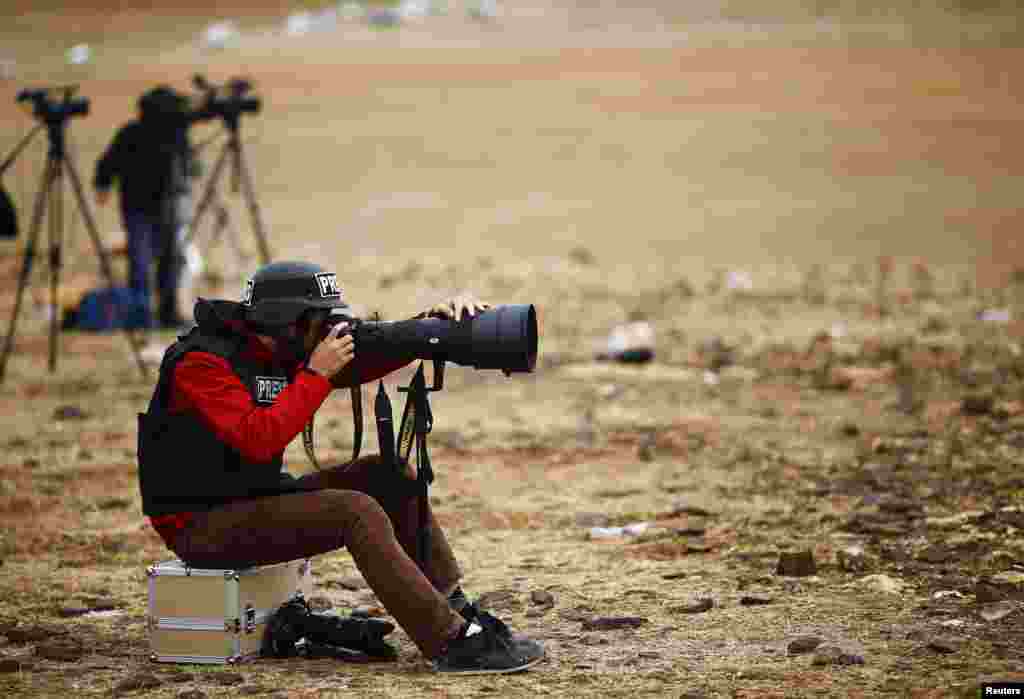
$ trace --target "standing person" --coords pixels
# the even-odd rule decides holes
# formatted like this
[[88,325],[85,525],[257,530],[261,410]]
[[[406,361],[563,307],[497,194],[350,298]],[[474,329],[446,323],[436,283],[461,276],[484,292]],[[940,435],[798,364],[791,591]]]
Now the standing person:
[[[426,505],[431,547],[423,569],[415,561],[420,503],[418,486],[409,464],[400,472],[373,456],[296,478],[283,469],[284,448],[304,429],[335,385],[374,381],[410,361],[359,354],[343,322],[325,332],[331,309],[347,309],[335,276],[314,264],[278,261],[261,267],[250,281],[242,302],[199,300],[195,310],[196,327],[168,349],[161,364],[159,380],[146,414],[139,415],[139,474],[143,511],[169,548],[187,564],[202,568],[240,568],[284,562],[347,548],[371,589],[438,671],[462,673],[505,673],[526,669],[544,658],[542,645],[512,634],[505,624],[468,601],[459,584],[461,572],[446,537]],[[458,297],[420,314],[456,319],[489,306],[470,297]]]
[[[198,174],[188,139],[188,125],[206,116],[190,112],[188,99],[166,86],[157,86],[138,99],[138,118],[120,128],[96,165],[94,181],[99,206],[107,205],[114,182],[118,183],[122,220],[126,232],[129,260],[129,285],[144,306],[147,323],[150,327],[178,328],[185,323],[178,309],[177,298],[183,266],[183,254],[179,248],[177,235],[180,225],[181,199],[190,192],[190,178]],[[150,276],[154,260],[156,264],[157,313],[152,314]]]

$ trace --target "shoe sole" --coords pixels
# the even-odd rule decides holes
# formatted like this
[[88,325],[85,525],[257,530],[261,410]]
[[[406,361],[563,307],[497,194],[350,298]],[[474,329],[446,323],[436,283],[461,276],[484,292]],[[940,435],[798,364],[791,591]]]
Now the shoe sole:
[[437,674],[461,675],[510,674],[526,670],[541,662],[545,656],[541,656],[523,665],[514,668],[502,669],[461,670],[436,670]]

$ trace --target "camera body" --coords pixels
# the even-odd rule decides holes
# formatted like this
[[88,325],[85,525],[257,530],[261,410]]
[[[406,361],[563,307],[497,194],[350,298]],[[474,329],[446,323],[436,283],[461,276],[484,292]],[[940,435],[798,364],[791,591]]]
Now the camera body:
[[34,116],[44,121],[49,122],[61,121],[72,117],[88,115],[90,107],[90,99],[72,96],[75,91],[71,88],[60,88],[63,92],[63,98],[59,101],[51,98],[50,94],[52,90],[44,88],[30,89],[20,90],[16,98],[16,102],[31,102]]
[[221,87],[210,83],[201,75],[195,75],[192,83],[206,94],[201,107],[197,112],[206,118],[220,117],[229,123],[237,122],[242,113],[258,114],[261,110],[262,104],[261,99],[251,94],[254,87],[251,81],[241,78],[233,78]]

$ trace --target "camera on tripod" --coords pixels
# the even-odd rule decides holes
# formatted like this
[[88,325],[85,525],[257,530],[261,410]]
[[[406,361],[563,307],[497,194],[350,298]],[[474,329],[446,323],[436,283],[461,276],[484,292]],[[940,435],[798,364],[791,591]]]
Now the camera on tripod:
[[[24,89],[18,92],[16,102],[31,102],[33,107],[33,115],[44,121],[57,121],[76,116],[84,116],[89,113],[90,101],[86,98],[73,96],[77,91],[78,85],[53,88],[46,88]],[[59,92],[63,95],[59,101],[52,99],[51,92]]]
[[254,88],[253,82],[243,78],[232,78],[225,85],[221,86],[210,83],[204,76],[197,74],[192,78],[194,86],[205,93],[206,97],[202,107],[202,111],[222,118],[227,121],[237,120],[239,116],[244,113],[258,114],[262,106],[261,98],[250,94]]

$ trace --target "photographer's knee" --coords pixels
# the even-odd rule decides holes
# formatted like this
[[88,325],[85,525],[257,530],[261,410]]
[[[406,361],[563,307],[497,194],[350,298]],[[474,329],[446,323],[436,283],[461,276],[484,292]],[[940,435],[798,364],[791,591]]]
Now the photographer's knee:
[[380,504],[372,497],[364,493],[350,490],[324,490],[321,495],[329,499],[331,508],[337,515],[338,519],[346,529],[346,540],[361,540],[371,537],[394,536],[392,523]]

